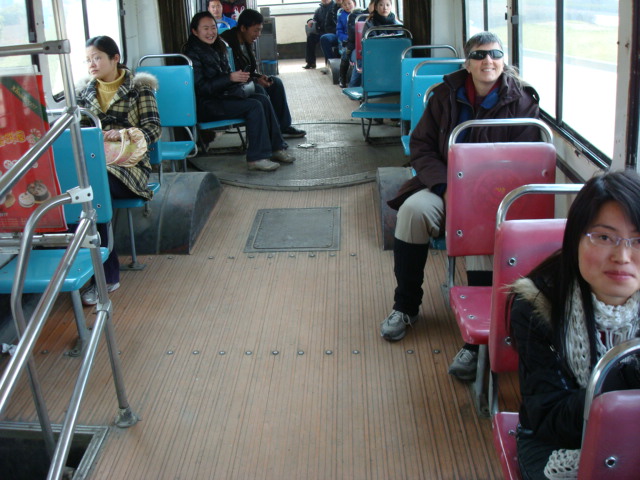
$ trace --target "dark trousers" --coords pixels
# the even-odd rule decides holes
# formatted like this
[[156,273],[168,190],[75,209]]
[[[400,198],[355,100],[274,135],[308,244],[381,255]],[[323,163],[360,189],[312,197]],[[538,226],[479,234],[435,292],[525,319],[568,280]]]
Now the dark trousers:
[[394,269],[397,285],[394,295],[394,304],[393,309],[411,316],[417,315],[422,301],[423,291],[422,286],[424,278],[424,271],[428,254],[429,244],[410,244],[394,238]]
[[516,437],[518,457],[518,462],[523,480],[548,480],[544,473],[544,469],[552,452],[562,447],[547,444],[534,438],[532,432],[524,431],[519,425]]
[[311,64],[316,65],[316,47],[320,39],[321,35],[314,33],[310,33],[307,38],[306,45],[306,49],[305,60],[307,64]]
[[199,121],[204,122],[234,118],[241,118],[245,119],[248,144],[246,159],[251,162],[263,159],[268,159],[272,156],[272,152],[284,149],[284,141],[269,95],[257,93],[246,99],[233,98],[217,100],[217,104],[223,112],[221,115],[209,115],[207,111],[200,112]]
[[282,132],[291,126],[292,120],[288,104],[284,85],[281,79],[277,77],[273,77],[273,83],[266,88],[261,87],[260,85],[256,84],[256,91],[259,93],[265,93],[269,96],[274,112]]

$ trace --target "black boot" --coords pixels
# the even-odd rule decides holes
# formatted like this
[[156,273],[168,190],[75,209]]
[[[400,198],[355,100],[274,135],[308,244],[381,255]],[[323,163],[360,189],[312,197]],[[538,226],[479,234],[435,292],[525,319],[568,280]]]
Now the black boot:
[[339,84],[340,88],[346,88],[348,83],[347,80],[347,75],[349,68],[349,60],[342,59],[341,64],[340,62],[339,79]]
[[394,297],[394,309],[411,316],[417,315],[422,300],[423,292],[422,285],[424,278],[424,270],[428,254],[429,244],[409,244],[394,237],[394,272],[396,277],[397,285]]

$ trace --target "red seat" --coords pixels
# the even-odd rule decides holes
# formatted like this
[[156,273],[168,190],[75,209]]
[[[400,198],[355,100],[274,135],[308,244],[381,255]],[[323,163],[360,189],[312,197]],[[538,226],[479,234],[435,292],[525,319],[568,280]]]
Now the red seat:
[[494,447],[498,453],[505,479],[520,479],[521,477],[517,459],[516,430],[519,420],[519,416],[517,412],[500,412],[492,417],[492,426]]
[[582,446],[578,476],[578,480],[630,479],[640,477],[640,449],[636,442],[638,425],[640,425],[640,390],[626,390],[606,392],[595,397],[592,402]]
[[[496,212],[501,201],[508,192],[526,184],[545,183],[550,184],[555,183],[556,152],[552,144],[539,142],[519,143],[468,144],[454,144],[449,151],[446,232],[447,252],[450,257],[477,255],[492,255],[494,251]],[[455,287],[450,284],[450,303],[465,341],[475,344],[486,345],[488,341],[490,302],[489,291],[472,293],[468,287]],[[552,218],[554,214],[554,198],[548,194],[544,196],[527,196],[516,201],[510,210],[509,219],[528,218]]]

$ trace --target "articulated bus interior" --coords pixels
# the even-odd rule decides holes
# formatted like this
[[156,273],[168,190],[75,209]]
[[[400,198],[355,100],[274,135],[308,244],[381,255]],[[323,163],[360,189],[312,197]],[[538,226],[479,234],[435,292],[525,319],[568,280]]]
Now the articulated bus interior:
[[[474,377],[463,382],[448,373],[450,362],[473,334],[474,311],[466,310],[469,253],[456,253],[456,242],[473,249],[488,238],[495,267],[493,278],[514,280],[560,246],[565,217],[580,187],[597,173],[637,168],[640,122],[640,6],[633,0],[386,0],[402,28],[385,36],[405,42],[386,57],[364,53],[379,88],[396,85],[388,91],[342,88],[339,76],[341,49],[328,61],[318,43],[315,68],[304,68],[307,38],[319,0],[221,0],[236,7],[257,9],[265,20],[254,47],[259,71],[282,80],[295,135],[284,138],[283,153],[296,158],[271,172],[248,169],[246,121],[205,124],[196,114],[193,69],[183,58],[162,56],[182,53],[193,15],[207,9],[207,0],[0,0],[0,461],[0,478],[158,479],[478,479],[519,478],[515,441],[521,393],[511,334],[493,323],[491,298],[506,305],[504,289],[484,287],[485,326]],[[504,59],[538,95],[541,122],[533,123],[543,142],[527,142],[546,162],[532,164],[528,154],[472,153],[483,160],[483,168],[455,172],[469,180],[456,203],[447,201],[447,225],[430,240],[418,316],[406,325],[406,337],[391,343],[381,337],[381,323],[394,306],[394,252],[396,213],[387,203],[417,172],[411,168],[411,133],[443,75],[466,67],[465,41],[481,31],[492,31],[503,41]],[[101,122],[77,110],[75,89],[89,78],[85,41],[101,34],[115,39],[128,70],[154,72],[162,136],[150,149],[152,198],[110,198]],[[511,219],[505,195],[515,217],[530,205],[545,226],[514,236],[517,247],[509,257],[500,226]],[[63,207],[65,224],[29,235],[33,211]],[[121,267],[118,285],[111,292],[100,267],[114,247]],[[61,193],[43,188],[37,174],[55,164]],[[629,466],[613,453],[605,461],[609,473]],[[82,305],[82,293],[95,282],[96,305]],[[456,229],[453,216],[459,204],[466,225]],[[26,117],[39,121],[37,126],[16,126]],[[347,80],[355,70],[368,64],[350,62]],[[526,248],[548,232],[544,246]],[[356,7],[366,11],[369,0],[354,0]],[[462,163],[464,148],[450,144]],[[171,156],[172,148],[187,148],[183,155]],[[420,71],[437,65],[437,74]],[[508,361],[496,363],[506,349]]]

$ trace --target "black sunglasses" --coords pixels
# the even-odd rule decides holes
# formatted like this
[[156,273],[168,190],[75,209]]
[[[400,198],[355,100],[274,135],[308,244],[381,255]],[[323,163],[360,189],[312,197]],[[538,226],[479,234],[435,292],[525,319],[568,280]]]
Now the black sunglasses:
[[483,60],[488,55],[490,55],[492,59],[501,59],[504,55],[503,51],[496,49],[490,50],[475,50],[470,52],[468,58],[475,60]]

